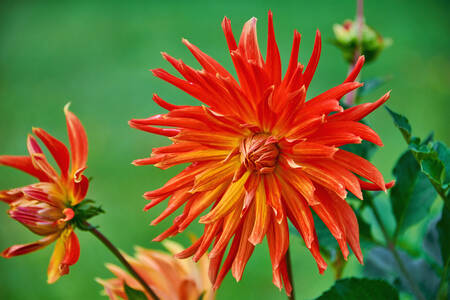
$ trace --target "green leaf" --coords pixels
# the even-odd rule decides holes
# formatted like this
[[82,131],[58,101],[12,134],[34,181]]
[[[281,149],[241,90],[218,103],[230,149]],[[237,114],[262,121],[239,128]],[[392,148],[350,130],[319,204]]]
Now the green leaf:
[[445,207],[442,210],[442,215],[440,220],[437,224],[437,230],[439,234],[439,241],[442,259],[444,266],[443,271],[441,277],[441,282],[438,291],[438,295],[437,299],[447,299],[450,295],[449,287],[450,277],[450,230],[449,232],[450,224],[450,210]]
[[125,293],[127,296],[128,300],[146,300],[148,299],[144,292],[137,290],[134,289],[130,287],[125,283],[124,284],[124,289]]
[[397,224],[395,236],[404,232],[409,227],[420,221],[426,217],[433,202],[436,197],[436,192],[426,176],[421,172],[420,167],[411,151],[406,151],[400,158],[394,168],[393,173],[396,179],[396,185],[391,189],[390,194],[393,211]]
[[439,242],[441,250],[441,254],[444,265],[450,258],[450,211],[444,207],[442,210],[442,215],[440,221],[437,223],[437,227],[439,235]]
[[[399,290],[411,293],[410,285],[404,274],[400,269],[397,261],[393,254],[389,250],[384,247],[373,247],[366,256],[364,270],[364,274],[369,277],[382,278],[393,284]],[[407,273],[417,285],[422,294],[428,299],[435,299],[437,289],[438,289],[440,281],[438,276],[435,271],[429,263],[423,259],[414,259],[405,252],[400,250],[397,250],[399,258],[402,261]]]
[[362,300],[360,299],[369,300],[394,300],[399,299],[398,291],[388,283],[382,280],[362,278],[349,278],[336,281],[332,288],[321,295],[317,300]]
[[393,111],[386,106],[385,106],[387,110],[393,119],[395,126],[399,128],[403,136],[408,144],[410,143],[411,137],[411,131],[412,131],[411,127],[407,118]]

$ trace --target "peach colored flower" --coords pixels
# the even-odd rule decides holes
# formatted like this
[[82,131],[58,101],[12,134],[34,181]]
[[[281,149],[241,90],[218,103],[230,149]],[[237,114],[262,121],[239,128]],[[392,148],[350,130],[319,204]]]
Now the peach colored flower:
[[68,133],[71,149],[71,157],[65,145],[42,129],[33,127],[33,132],[47,148],[60,168],[59,174],[50,164],[35,138],[30,134],[27,139],[27,144],[29,155],[25,156],[16,156],[4,155],[0,156],[0,165],[12,167],[22,171],[36,178],[40,182],[21,187],[0,191],[0,201],[7,203],[10,207],[8,211],[9,216],[21,223],[30,230],[43,238],[33,243],[10,246],[0,254],[6,258],[26,254],[40,249],[56,241],[55,248],[48,267],[48,282],[52,283],[69,272],[69,267],[77,262],[80,251],[78,239],[70,222],[75,216],[73,208],[83,200],[87,192],[89,183],[87,178],[82,174],[86,167],[88,149],[86,133],[79,119],[70,111],[67,104],[64,110],[67,123]]
[[[185,79],[178,78],[162,69],[152,70],[153,74],[173,85],[202,102],[202,106],[173,105],[154,94],[153,100],[169,112],[144,119],[132,119],[130,126],[144,131],[169,137],[172,145],[153,149],[151,157],[134,161],[135,166],[152,164],[162,169],[185,163],[190,165],[159,189],[145,193],[144,197],[152,201],[144,208],[148,210],[169,197],[168,207],[150,224],[155,225],[184,205],[184,210],[174,221],[172,226],[154,240],[159,241],[183,231],[201,214],[211,206],[210,211],[199,219],[204,225],[204,234],[191,247],[176,255],[181,258],[192,256],[197,261],[212,244],[209,276],[217,289],[230,268],[234,277],[239,281],[255,246],[267,238],[272,264],[274,284],[281,289],[284,283],[287,293],[292,292],[287,272],[285,255],[289,246],[288,220],[298,230],[315,259],[321,273],[327,265],[320,253],[311,208],[322,219],[338,242],[345,259],[349,254],[347,243],[361,263],[363,258],[360,250],[358,224],[354,213],[346,201],[348,190],[362,200],[362,189],[384,190],[388,187],[379,171],[368,161],[352,153],[339,149],[346,144],[359,144],[363,139],[382,146],[380,138],[373,130],[359,121],[384,103],[390,97],[388,93],[375,102],[363,104],[344,110],[339,103],[341,97],[363,85],[354,81],[365,60],[361,56],[355,67],[342,84],[307,100],[307,92],[318,64],[321,50],[321,38],[318,30],[313,51],[307,67],[298,62],[300,34],[295,30],[291,56],[283,78],[279,52],[275,38],[272,15],[269,11],[267,54],[265,61],[259,49],[256,31],[256,19],[252,18],[244,26],[238,44],[233,35],[229,18],[224,18],[222,25],[238,80],[213,59],[186,40],[182,41],[204,69],[197,70],[165,53],[161,54]],[[225,256],[228,243],[231,247]]]
[[[136,254],[135,258],[127,256],[125,257],[134,269],[148,284],[160,299],[169,300],[212,300],[215,298],[211,284],[208,278],[208,259],[204,256],[196,265],[193,261],[174,259],[173,254],[184,250],[180,244],[167,240],[162,243],[169,250],[170,254],[160,251],[147,249],[136,247]],[[106,280],[100,279],[96,280],[104,286],[105,292],[111,300],[127,299],[124,286],[124,282],[130,287],[145,293],[145,291],[137,280],[128,273],[116,265],[111,264],[107,264],[107,268],[117,277],[115,278]],[[146,294],[148,299],[153,299],[150,295]]]

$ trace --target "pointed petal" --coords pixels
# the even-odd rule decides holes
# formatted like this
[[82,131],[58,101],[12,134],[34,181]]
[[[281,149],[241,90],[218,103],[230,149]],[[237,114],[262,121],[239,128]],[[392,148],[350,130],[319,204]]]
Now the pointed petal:
[[[69,111],[69,107],[70,103],[65,106],[64,110],[66,118],[67,127],[70,145],[71,146],[72,164],[72,176],[76,173],[80,176],[80,175],[77,170],[86,168],[87,159],[88,153],[88,143],[86,133],[83,126],[80,121],[76,116],[76,115]],[[79,177],[74,179],[79,180]]]
[[46,132],[46,131],[40,128],[33,128],[33,133],[43,142],[50,152],[54,158],[60,169],[62,177],[67,178],[70,163],[70,159],[69,152],[66,146],[60,141]]
[[0,165],[7,166],[20,170],[30,175],[35,177],[41,181],[49,181],[49,177],[42,171],[33,165],[32,160],[30,156],[16,156],[4,155],[0,155]]
[[4,250],[1,254],[2,257],[7,258],[26,254],[43,248],[53,242],[58,236],[58,234],[52,234],[54,235],[49,235],[35,242],[27,244],[15,245],[8,248]]

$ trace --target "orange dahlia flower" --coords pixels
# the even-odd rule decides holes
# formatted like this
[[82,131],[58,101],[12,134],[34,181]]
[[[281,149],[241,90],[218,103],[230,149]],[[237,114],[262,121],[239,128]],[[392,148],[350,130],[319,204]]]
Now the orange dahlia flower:
[[39,182],[22,187],[0,191],[0,200],[9,204],[8,216],[21,223],[30,230],[43,238],[33,243],[10,246],[0,254],[6,258],[26,254],[40,249],[56,241],[55,248],[48,267],[48,282],[52,283],[69,272],[69,267],[77,262],[80,251],[78,239],[70,222],[75,216],[73,208],[85,198],[89,184],[88,179],[81,173],[86,169],[87,153],[88,148],[86,134],[82,125],[77,117],[69,110],[66,104],[65,113],[72,156],[70,157],[69,152],[65,145],[42,129],[33,127],[33,133],[41,140],[53,157],[60,169],[60,174],[50,165],[40,146],[32,135],[28,135],[27,142],[29,156],[20,156],[0,155],[0,165],[12,167],[29,174],[38,179]]
[[[169,250],[170,254],[155,250],[151,250],[138,247],[136,249],[136,258],[126,256],[126,258],[133,268],[147,283],[160,299],[169,300],[213,300],[215,297],[213,289],[208,277],[208,260],[206,256],[200,259],[197,266],[194,262],[187,260],[177,260],[172,255],[184,250],[180,244],[168,240],[163,242],[164,246]],[[133,277],[118,266],[111,264],[107,264],[107,268],[117,277],[115,278],[106,280],[100,279],[96,280],[104,286],[105,292],[111,300],[127,299],[124,284],[136,290],[143,292],[149,300],[153,299],[150,295],[146,294],[140,283]]]
[[[211,210],[200,218],[200,223],[205,224],[204,233],[192,246],[176,256],[181,258],[191,256],[197,261],[212,244],[209,276],[217,289],[229,269],[237,280],[241,279],[245,266],[257,244],[267,236],[273,271],[273,283],[281,289],[283,281],[288,294],[292,290],[287,273],[285,256],[289,245],[288,218],[301,235],[316,261],[320,272],[324,271],[327,265],[320,253],[311,209],[321,218],[336,239],[346,259],[349,253],[347,243],[361,263],[363,259],[359,243],[358,223],[354,213],[346,200],[347,190],[362,200],[362,190],[386,190],[385,182],[379,171],[369,161],[338,147],[348,144],[360,143],[365,140],[381,146],[382,142],[373,130],[359,121],[384,103],[390,97],[388,93],[375,102],[363,104],[344,110],[338,102],[344,95],[363,84],[354,81],[364,62],[364,57],[360,57],[355,67],[342,84],[306,101],[308,88],[318,64],[321,48],[321,32],[317,31],[313,52],[306,68],[298,60],[300,34],[295,30],[291,56],[283,78],[279,51],[275,40],[272,15],[269,11],[267,55],[264,61],[257,40],[255,17],[245,24],[238,44],[233,35],[229,18],[224,18],[222,25],[237,75],[238,81],[217,62],[183,38],[184,43],[204,69],[196,70],[165,53],[161,54],[185,79],[180,79],[161,69],[152,70],[154,75],[177,87],[205,104],[201,106],[180,106],[168,103],[155,94],[153,100],[169,112],[144,119],[132,119],[129,124],[134,128],[169,137],[173,145],[153,149],[151,157],[134,161],[135,165],[154,165],[162,169],[185,163],[191,164],[159,189],[145,193],[144,197],[151,201],[144,209],[149,209],[170,197],[168,207],[151,224],[157,224],[184,204],[184,210],[174,221],[173,225],[154,240],[159,241],[183,231],[190,223],[211,206]],[[224,262],[220,268],[228,243],[232,241]],[[173,128],[163,128],[154,126],[168,126]]]

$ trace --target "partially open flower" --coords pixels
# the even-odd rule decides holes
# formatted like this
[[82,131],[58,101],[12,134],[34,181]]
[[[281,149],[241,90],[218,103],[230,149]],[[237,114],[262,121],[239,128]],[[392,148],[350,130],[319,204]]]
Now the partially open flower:
[[[126,257],[127,261],[131,264],[135,271],[144,279],[159,298],[166,300],[213,300],[215,296],[208,278],[208,268],[209,262],[207,257],[203,257],[196,265],[193,261],[187,259],[183,260],[175,259],[172,255],[184,250],[180,244],[168,240],[163,242],[164,246],[169,250],[170,254],[155,250],[151,250],[137,247],[135,257]],[[107,268],[117,277],[115,278],[106,280],[100,279],[96,280],[104,286],[105,292],[111,300],[128,299],[126,293],[124,284],[136,290],[143,292],[149,300],[153,298],[146,293],[138,281],[128,273],[116,265],[107,264]]]
[[356,65],[343,83],[307,100],[307,92],[318,64],[321,50],[321,37],[318,31],[311,57],[306,67],[298,62],[300,34],[295,30],[291,56],[283,78],[281,61],[274,33],[272,14],[269,13],[267,48],[267,57],[263,59],[257,40],[255,17],[245,23],[238,44],[234,37],[229,19],[225,18],[222,25],[238,78],[237,80],[217,62],[188,41],[182,40],[204,69],[198,71],[163,52],[163,56],[185,79],[178,78],[162,69],[153,70],[153,74],[182,90],[205,104],[201,106],[173,105],[154,95],[154,101],[169,112],[144,119],[132,119],[130,126],[144,131],[170,137],[171,145],[154,149],[150,157],[133,161],[135,165],[154,165],[162,169],[185,163],[190,164],[161,188],[145,193],[144,197],[151,201],[144,209],[149,210],[169,197],[168,206],[151,224],[156,225],[184,205],[183,212],[175,218],[171,227],[153,240],[159,241],[183,231],[198,217],[210,208],[199,220],[204,224],[204,234],[190,247],[176,256],[182,258],[192,256],[198,261],[212,245],[209,276],[215,288],[219,287],[226,274],[231,270],[237,280],[241,279],[246,265],[255,247],[267,237],[272,265],[274,284],[281,289],[284,285],[288,294],[292,291],[286,265],[286,255],[289,245],[288,219],[299,232],[317,262],[320,273],[328,266],[321,255],[311,209],[322,219],[338,242],[345,259],[350,254],[347,243],[361,263],[363,259],[359,243],[359,231],[356,216],[346,200],[348,190],[362,200],[362,189],[386,190],[391,184],[386,185],[381,173],[368,160],[339,148],[346,144],[359,144],[363,139],[382,146],[381,139],[372,129],[359,121],[383,104],[389,97],[389,92],[374,103],[367,103],[344,110],[338,101],[346,94],[362,86],[355,80],[364,62],[364,57],[360,57]]
[[0,191],[0,201],[9,204],[8,214],[14,219],[21,223],[30,230],[43,238],[33,243],[10,246],[0,254],[6,258],[26,254],[42,248],[56,241],[55,249],[51,258],[48,270],[48,282],[53,284],[60,276],[69,273],[69,266],[75,264],[79,257],[79,242],[70,221],[75,217],[74,209],[85,197],[89,184],[88,180],[82,173],[86,169],[87,153],[88,149],[86,134],[82,125],[78,118],[65,105],[65,113],[71,150],[71,157],[65,145],[42,129],[33,127],[33,132],[47,148],[60,168],[59,174],[49,163],[39,144],[33,136],[29,135],[27,141],[29,156],[14,156],[4,155],[0,156],[0,165],[13,167],[37,178],[40,182],[22,187]]

